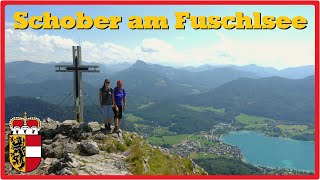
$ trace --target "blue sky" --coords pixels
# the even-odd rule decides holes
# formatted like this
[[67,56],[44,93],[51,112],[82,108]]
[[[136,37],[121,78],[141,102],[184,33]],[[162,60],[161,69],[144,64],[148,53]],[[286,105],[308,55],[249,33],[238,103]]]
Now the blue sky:
[[[140,59],[150,63],[154,63],[178,66],[185,66],[189,65],[198,66],[204,64],[234,64],[239,65],[254,64],[275,67],[279,69],[296,66],[314,64],[314,6],[308,6],[232,6],[200,6],[81,6],[64,6],[6,6],[6,61],[30,60],[37,62],[64,61],[71,60],[71,45],[77,45],[80,39],[83,52],[83,60],[91,62],[115,63],[124,61],[131,62]],[[190,23],[186,22],[186,30],[176,30],[174,12],[186,11],[196,16],[230,16],[240,11],[247,15],[252,17],[252,13],[258,11],[264,15],[293,17],[298,16],[304,16],[308,21],[308,27],[303,30],[297,30],[293,28],[286,30],[277,29],[273,30],[226,30],[222,28],[218,30],[192,30]],[[75,29],[69,30],[34,30],[30,28],[26,30],[13,30],[13,14],[18,11],[26,11],[31,16],[40,15],[44,12],[49,12],[53,15],[60,17],[68,15],[75,17],[75,12],[82,12],[93,18],[97,16],[122,16],[123,20],[119,30],[99,30],[95,28],[88,30],[79,30]],[[142,16],[167,16],[170,30],[131,30],[127,27],[128,17],[133,15]],[[151,49],[150,53],[142,50],[143,49]]]

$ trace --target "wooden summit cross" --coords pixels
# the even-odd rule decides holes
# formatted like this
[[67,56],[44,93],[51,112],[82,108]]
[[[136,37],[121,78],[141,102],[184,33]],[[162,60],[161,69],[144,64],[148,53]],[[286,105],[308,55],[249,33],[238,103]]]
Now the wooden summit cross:
[[72,47],[73,59],[73,65],[56,65],[55,64],[56,72],[73,72],[74,74],[74,90],[75,110],[75,116],[76,120],[80,123],[84,121],[83,114],[84,104],[83,106],[82,86],[82,72],[101,72],[96,68],[99,68],[99,66],[93,65],[81,65],[81,47],[79,46],[74,46]]

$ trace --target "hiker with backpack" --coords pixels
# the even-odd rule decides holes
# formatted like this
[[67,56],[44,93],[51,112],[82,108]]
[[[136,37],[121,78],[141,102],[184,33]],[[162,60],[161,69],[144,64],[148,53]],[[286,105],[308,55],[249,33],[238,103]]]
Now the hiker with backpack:
[[115,105],[113,109],[114,113],[115,128],[114,129],[112,132],[113,133],[117,133],[121,132],[121,131],[119,127],[120,122],[122,118],[122,110],[123,112],[126,108],[126,94],[124,89],[123,86],[122,80],[118,80],[117,82],[117,86],[114,89],[114,93]]
[[[105,79],[104,84],[99,90],[99,94],[100,106],[102,108],[104,121],[105,127],[106,130],[109,131],[111,130],[111,123],[112,113],[113,109],[115,106],[114,92],[112,88],[110,88],[110,81],[107,79]],[[116,125],[116,122],[115,123]]]

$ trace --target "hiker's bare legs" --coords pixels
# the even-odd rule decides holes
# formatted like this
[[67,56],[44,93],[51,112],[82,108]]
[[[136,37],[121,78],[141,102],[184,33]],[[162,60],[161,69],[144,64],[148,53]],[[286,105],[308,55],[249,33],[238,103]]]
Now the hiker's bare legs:
[[118,126],[119,124],[118,118],[116,118],[118,117],[114,118],[114,122],[115,126]]

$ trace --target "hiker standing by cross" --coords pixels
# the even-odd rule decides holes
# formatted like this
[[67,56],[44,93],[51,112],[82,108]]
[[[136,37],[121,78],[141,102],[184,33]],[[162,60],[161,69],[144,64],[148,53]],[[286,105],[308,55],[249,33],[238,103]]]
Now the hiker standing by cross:
[[101,72],[96,68],[99,68],[99,66],[93,65],[81,65],[81,46],[74,46],[72,47],[73,59],[73,65],[56,65],[56,72],[73,72],[74,74],[74,93],[76,120],[80,123],[84,121],[83,114],[84,104],[83,106],[82,86],[82,72]]

